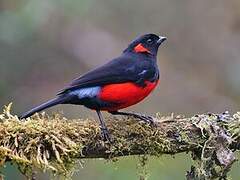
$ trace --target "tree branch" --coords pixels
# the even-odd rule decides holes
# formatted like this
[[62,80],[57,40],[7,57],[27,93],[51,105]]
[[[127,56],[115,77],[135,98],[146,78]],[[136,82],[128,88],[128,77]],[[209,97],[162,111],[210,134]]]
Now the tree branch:
[[30,118],[26,121],[21,121],[15,116],[11,115],[10,110],[11,106],[6,106],[3,112],[0,116],[0,165],[3,166],[7,160],[17,164],[20,170],[25,174],[29,174],[33,168],[38,168],[42,170],[47,169],[60,173],[67,173],[74,163],[77,158],[111,158],[120,156],[137,155],[148,155],[159,156],[163,154],[174,154],[182,152],[191,152],[193,158],[196,163],[187,174],[186,178],[190,180],[197,179],[205,179],[226,178],[231,166],[236,159],[233,152],[240,149],[240,115],[238,112],[231,117],[228,113],[218,114],[210,114],[196,115],[190,118],[186,118],[182,116],[173,116],[164,117],[157,115],[155,119],[156,123],[156,128],[144,123],[140,123],[135,119],[124,117],[117,117],[111,116],[105,119],[114,143],[105,142],[101,140],[99,125],[93,120],[68,120],[60,115],[48,116],[43,113]]

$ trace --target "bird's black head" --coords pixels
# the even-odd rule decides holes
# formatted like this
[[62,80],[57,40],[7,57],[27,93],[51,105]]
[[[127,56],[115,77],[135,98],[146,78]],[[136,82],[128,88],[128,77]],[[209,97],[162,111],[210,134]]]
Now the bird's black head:
[[141,53],[143,54],[156,56],[157,55],[158,47],[168,38],[164,37],[158,36],[154,34],[146,34],[139,37],[130,43],[127,49],[124,50],[124,52],[128,52]]

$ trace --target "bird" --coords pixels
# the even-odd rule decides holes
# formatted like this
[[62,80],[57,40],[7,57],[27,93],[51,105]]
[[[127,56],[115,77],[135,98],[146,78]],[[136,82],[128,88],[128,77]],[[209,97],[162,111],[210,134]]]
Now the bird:
[[137,113],[123,112],[118,110],[120,110],[136,104],[140,102],[152,92],[159,83],[160,71],[157,64],[157,54],[159,46],[168,38],[151,33],[145,34],[138,37],[129,44],[122,52],[119,56],[111,60],[105,64],[90,71],[73,80],[69,85],[57,93],[56,97],[22,114],[19,118],[21,119],[25,119],[33,115],[38,112],[56,105],[63,104],[82,105],[97,112],[102,136],[104,140],[111,140],[111,137],[107,128],[101,112],[106,111],[114,115],[121,115],[132,116],[148,123],[152,123],[153,119],[149,116],[142,115]]

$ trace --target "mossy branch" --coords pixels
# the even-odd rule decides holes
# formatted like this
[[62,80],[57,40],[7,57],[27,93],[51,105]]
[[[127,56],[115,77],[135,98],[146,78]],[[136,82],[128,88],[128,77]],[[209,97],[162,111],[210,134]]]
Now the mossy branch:
[[20,121],[17,116],[10,113],[11,105],[5,107],[4,111],[0,116],[0,165],[2,166],[8,161],[17,164],[22,173],[29,174],[34,167],[43,170],[49,169],[56,173],[66,174],[70,170],[76,159],[83,158],[105,158],[109,159],[113,157],[135,155],[148,155],[159,156],[162,154],[174,154],[182,152],[191,152],[195,164],[187,174],[186,178],[190,180],[201,179],[223,179],[227,177],[227,173],[236,159],[233,152],[240,149],[240,113],[237,113],[232,116],[228,113],[218,114],[210,114],[196,115],[190,118],[186,118],[182,116],[173,116],[163,117],[157,114],[155,118],[156,124],[156,128],[144,123],[140,123],[135,119],[124,117],[117,117],[111,116],[107,118],[107,125],[113,140],[112,144],[102,141],[99,128],[98,123],[93,120],[69,120],[59,115],[49,116],[44,114],[36,115],[26,121]]

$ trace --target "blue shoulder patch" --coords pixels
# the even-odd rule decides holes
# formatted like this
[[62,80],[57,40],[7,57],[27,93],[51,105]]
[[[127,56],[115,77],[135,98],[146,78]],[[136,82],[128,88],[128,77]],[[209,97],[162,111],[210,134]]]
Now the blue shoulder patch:
[[84,98],[88,98],[89,96],[89,98],[97,96],[101,89],[101,87],[100,86],[96,86],[96,87],[83,88],[71,91],[69,94],[71,95],[75,95],[78,96],[79,99]]

